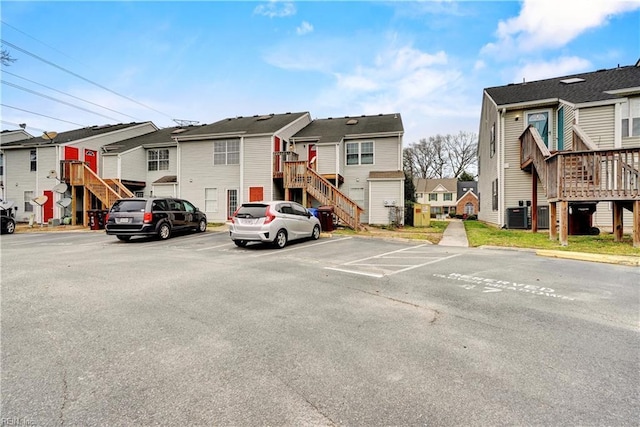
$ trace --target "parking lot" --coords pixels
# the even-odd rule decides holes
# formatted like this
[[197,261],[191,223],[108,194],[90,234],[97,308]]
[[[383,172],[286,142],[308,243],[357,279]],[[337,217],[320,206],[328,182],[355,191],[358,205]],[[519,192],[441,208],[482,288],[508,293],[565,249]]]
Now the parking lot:
[[594,425],[637,425],[639,346],[639,268],[537,257],[531,252],[443,247],[422,242],[337,236],[293,243],[280,250],[261,245],[237,248],[224,232],[179,235],[168,240],[134,239],[126,243],[100,232],[20,233],[1,237],[2,285],[2,418],[27,425],[462,425]]

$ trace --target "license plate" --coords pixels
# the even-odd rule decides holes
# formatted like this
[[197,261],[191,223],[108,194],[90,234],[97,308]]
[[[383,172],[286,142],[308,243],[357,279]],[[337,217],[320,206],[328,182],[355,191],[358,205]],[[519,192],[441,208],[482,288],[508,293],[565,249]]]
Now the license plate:
[[257,224],[258,220],[257,218],[250,218],[246,219],[243,219],[242,222],[243,225],[253,225]]
[[131,222],[131,218],[127,218],[129,217],[125,218],[117,218],[116,221],[117,223],[122,224],[130,223]]

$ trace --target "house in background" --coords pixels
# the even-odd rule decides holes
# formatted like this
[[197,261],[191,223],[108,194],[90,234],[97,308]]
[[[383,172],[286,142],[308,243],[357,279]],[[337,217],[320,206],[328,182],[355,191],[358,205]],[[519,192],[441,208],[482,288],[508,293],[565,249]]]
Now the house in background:
[[430,205],[431,218],[442,219],[448,218],[450,214],[457,214],[457,210],[458,196],[457,198],[458,180],[455,178],[431,179],[418,178],[415,184],[416,198],[417,203]]
[[19,130],[5,130],[0,133],[0,200],[7,200],[5,190],[5,179],[4,175],[5,165],[5,161],[4,154],[1,148],[4,144],[12,142],[27,139],[34,137],[23,129]]
[[478,214],[479,206],[479,200],[477,194],[477,181],[457,181],[457,189],[456,214],[469,216]]
[[[336,187],[340,195],[336,204],[323,197],[314,197],[319,193],[313,189],[307,189],[314,199],[311,204],[333,205],[340,219],[353,228],[355,224],[362,223],[381,225],[392,224],[404,224],[404,175],[402,161],[402,140],[404,129],[400,114],[387,114],[352,116],[314,120],[291,137],[292,148],[299,162],[308,168],[309,173],[328,181]],[[324,183],[319,182],[319,186],[324,187]]]
[[[151,122],[95,126],[60,133],[46,132],[40,137],[33,137],[5,142],[3,137],[1,149],[4,165],[5,196],[7,200],[13,200],[18,209],[15,216],[18,221],[34,221],[43,224],[50,219],[60,219],[65,216],[71,216],[74,222],[87,224],[87,210],[110,204],[111,199],[107,199],[108,187],[120,188],[118,182],[104,182],[101,178],[101,148],[106,144],[155,131],[157,127]],[[55,187],[62,181],[66,181],[70,184],[62,193],[60,187]],[[63,206],[59,204],[62,199],[73,200],[71,206]],[[43,200],[46,195],[46,201],[39,207],[31,202],[35,199]],[[110,189],[116,198],[119,190]]]
[[634,246],[640,246],[640,62],[635,65],[484,89],[478,145],[480,219],[498,227],[538,229],[548,227],[552,238],[557,238],[556,223],[560,225],[560,241],[567,244],[567,234],[587,234],[597,232],[596,228],[613,233],[621,240],[624,227],[633,232]]

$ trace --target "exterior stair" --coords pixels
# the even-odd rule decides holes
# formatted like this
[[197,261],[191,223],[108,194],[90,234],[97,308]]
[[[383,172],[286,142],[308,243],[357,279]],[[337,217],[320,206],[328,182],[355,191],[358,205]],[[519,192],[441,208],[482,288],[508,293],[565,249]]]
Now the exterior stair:
[[133,195],[118,179],[110,179],[104,180],[97,175],[85,162],[77,161],[63,161],[63,179],[73,186],[83,186],[97,198],[104,206],[109,207],[117,200],[122,198],[133,197]]

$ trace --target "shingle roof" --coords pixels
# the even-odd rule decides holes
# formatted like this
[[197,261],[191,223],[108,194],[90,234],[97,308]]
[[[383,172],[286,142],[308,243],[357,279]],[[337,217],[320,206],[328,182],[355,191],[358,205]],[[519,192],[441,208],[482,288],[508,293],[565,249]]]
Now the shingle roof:
[[[580,103],[613,99],[617,98],[621,95],[610,94],[605,92],[640,87],[640,66],[625,66],[612,69],[601,70],[593,72],[583,73],[549,79],[489,88],[485,89],[489,96],[495,101],[498,106],[554,98],[562,99],[574,103]],[[561,81],[575,78],[585,80],[579,82],[567,84]]]
[[391,132],[404,132],[401,115],[397,113],[394,114],[382,114],[370,116],[359,116],[335,118],[319,119],[314,120],[308,125],[293,136],[291,140],[302,139],[313,139],[320,143],[325,142],[338,142],[348,135],[358,135],[377,134]]
[[415,187],[417,193],[430,193],[440,185],[444,187],[448,191],[453,192],[457,190],[457,178],[429,179],[425,179],[421,178],[417,180]]
[[86,138],[119,130],[140,125],[145,123],[141,123],[131,122],[133,123],[109,125],[94,126],[73,130],[58,133],[52,142],[41,137],[36,137],[7,143],[3,143],[3,147],[19,146],[25,144],[32,146],[57,144],[61,144]]
[[459,197],[463,194],[470,189],[475,193],[478,193],[477,188],[478,182],[476,181],[458,181],[457,184],[457,193]]
[[177,183],[177,176],[175,175],[166,175],[168,176],[164,176],[154,181],[153,180],[153,184],[172,183]]
[[165,145],[171,143],[176,144],[172,137],[188,134],[192,130],[196,128],[195,126],[190,126],[186,127],[173,127],[161,129],[150,133],[124,140],[105,145],[103,148],[106,153],[111,153],[115,154],[124,152],[137,147],[145,145],[161,144]]
[[261,115],[256,115],[248,117],[243,117],[227,118],[211,124],[198,126],[188,132],[188,136],[201,135],[209,135],[233,133],[242,133],[243,135],[264,134],[274,133],[294,121],[308,114],[308,112],[291,113]]

